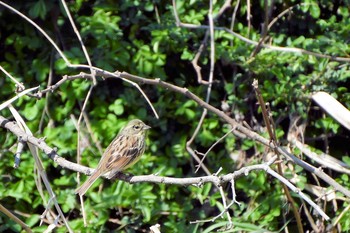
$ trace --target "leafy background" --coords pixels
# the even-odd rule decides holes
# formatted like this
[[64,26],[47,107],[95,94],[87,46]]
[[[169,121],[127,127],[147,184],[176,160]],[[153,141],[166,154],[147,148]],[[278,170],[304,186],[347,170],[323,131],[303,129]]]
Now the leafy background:
[[[263,49],[252,57],[255,47],[224,31],[215,30],[215,80],[209,102],[219,109],[223,102],[229,105],[228,114],[237,119],[244,120],[253,128],[264,133],[262,120],[251,85],[254,78],[258,78],[264,99],[270,103],[280,141],[286,144],[290,116],[300,116],[307,124],[305,138],[307,143],[349,164],[348,149],[349,132],[323,113],[309,98],[313,92],[323,90],[330,93],[346,106],[350,106],[348,63],[307,55]],[[158,0],[148,1],[91,1],[79,0],[68,2],[69,7],[94,65],[109,71],[124,71],[144,77],[157,78],[189,89],[205,100],[207,86],[198,83],[196,74],[191,63],[205,36],[206,29],[189,29],[176,26],[171,2]],[[93,135],[104,149],[129,119],[140,118],[152,127],[147,140],[148,148],[141,161],[127,171],[135,175],[158,173],[163,176],[186,177],[205,175],[204,171],[194,172],[196,164],[186,149],[186,144],[197,126],[202,110],[197,104],[183,96],[158,87],[141,85],[161,117],[157,120],[142,96],[132,85],[116,79],[99,79],[86,108]],[[220,213],[223,208],[218,190],[209,183],[200,188],[144,183],[130,185],[122,181],[112,182],[100,179],[86,194],[85,206],[89,225],[84,231],[101,231],[146,232],[153,224],[160,223],[162,232],[209,232],[218,230],[227,224],[227,219],[219,218],[215,222],[191,224],[190,221],[208,219]],[[349,1],[287,1],[276,0],[270,14],[270,20],[289,7],[294,7],[268,30],[268,42],[280,47],[295,47],[332,56],[349,57]],[[0,6],[0,65],[28,87],[39,86],[43,88],[49,85],[48,77],[52,75],[52,84],[60,80],[63,75],[78,74],[79,70],[68,68],[45,38],[32,26],[17,15]],[[76,161],[77,135],[75,124],[91,83],[87,80],[74,80],[66,83],[40,100],[25,96],[14,104],[36,137],[46,137],[47,144],[58,149],[59,155],[71,161]],[[242,205],[234,205],[230,211],[235,228],[230,231],[279,231],[288,226],[293,232],[295,220],[286,203],[281,184],[262,172],[254,172],[236,181],[237,199]],[[33,157],[25,150],[19,169],[13,169],[13,155],[16,149],[16,138],[0,128],[1,155],[0,164],[0,203],[15,213],[36,232],[42,232],[48,225],[38,226],[45,207],[34,182]],[[32,19],[50,35],[73,63],[86,63],[85,58],[72,28],[60,3],[53,1],[10,1],[11,5]],[[205,164],[214,174],[221,166],[223,175],[246,165],[261,163],[264,149],[251,140],[241,139],[229,135],[208,154]],[[43,162],[58,200],[72,228],[77,231],[83,228],[79,199],[73,194],[77,184],[76,173],[59,167],[43,155]],[[248,2],[240,0],[233,31],[255,41],[259,41],[264,20],[264,1],[251,2],[251,22],[247,21]],[[205,153],[211,145],[228,131],[228,126],[216,116],[209,114],[193,144],[196,150]],[[198,25],[207,25],[209,1],[179,1],[176,8],[182,22]],[[98,148],[84,127],[86,137],[81,163],[94,168],[101,157]],[[15,85],[1,73],[1,100],[5,101],[14,95]],[[21,227],[0,212],[0,231],[21,232]],[[237,1],[233,1],[230,6],[214,25],[229,28]],[[336,210],[328,202],[326,210],[333,221],[350,202],[338,200]],[[208,78],[210,49],[208,45],[199,61],[204,79]],[[350,188],[349,176],[323,168],[344,187]],[[348,211],[338,223],[343,231],[350,230],[350,215]],[[296,168],[292,171],[303,181],[314,182],[304,170]],[[214,1],[213,12],[217,14],[224,1]],[[311,230],[310,223],[301,210],[305,230]],[[1,115],[11,118],[9,111],[3,110]],[[229,199],[232,195],[228,185],[225,190]],[[56,229],[65,233],[65,227]]]

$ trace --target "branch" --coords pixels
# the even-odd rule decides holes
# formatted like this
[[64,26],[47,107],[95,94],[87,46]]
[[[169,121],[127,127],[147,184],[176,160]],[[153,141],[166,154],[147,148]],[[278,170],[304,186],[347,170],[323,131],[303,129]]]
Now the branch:
[[[128,72],[118,72],[120,71],[112,72],[106,71],[99,68],[92,67],[97,71],[96,75],[105,78],[121,78],[125,80],[130,80],[140,84],[146,84],[155,86],[159,86],[167,90],[182,94],[190,99],[194,100],[198,105],[206,109],[221,118],[233,127],[235,130],[232,131],[234,135],[240,138],[249,138],[259,143],[268,147],[272,150],[276,150],[288,160],[292,161],[306,170],[314,174],[331,186],[337,191],[339,191],[346,196],[350,198],[350,191],[338,183],[332,178],[325,173],[319,168],[317,168],[306,162],[298,158],[283,147],[277,145],[271,144],[269,139],[264,138],[255,132],[243,126],[235,121],[234,119],[227,115],[222,111],[207,103],[186,88],[179,87],[170,83],[165,82],[159,79],[149,79],[127,73]],[[75,168],[81,172],[85,174],[91,174],[92,170],[86,167],[83,166]],[[79,75],[81,78],[86,78],[92,76],[89,74],[81,73],[75,76],[77,79]],[[80,68],[90,69],[90,66],[80,65]],[[49,150],[49,155],[51,152]]]
[[233,130],[233,134],[240,138],[244,137],[249,138],[259,143],[268,147],[274,151],[276,150],[288,160],[292,161],[306,170],[314,174],[337,190],[341,192],[348,197],[350,197],[350,191],[338,183],[332,178],[322,171],[322,169],[317,168],[306,162],[298,158],[294,155],[289,152],[284,147],[272,144],[269,139],[264,138],[255,132],[237,123],[234,119],[227,115],[222,111],[207,103],[194,94],[186,88],[182,88],[169,83],[163,81],[159,79],[148,79],[137,76],[124,72],[120,73],[118,72],[111,76],[105,71],[102,75],[106,78],[110,77],[114,77],[118,74],[121,78],[129,79],[138,83],[142,83],[157,86],[163,87],[165,89],[182,94],[190,99],[194,100],[200,106],[215,114],[231,125],[236,130]]
[[[255,78],[252,85],[256,94],[257,99],[261,108],[263,117],[271,142],[272,143],[274,144],[275,148],[277,148],[278,144],[276,133],[273,121],[271,118],[271,112],[267,110],[265,101],[264,100],[262,96],[259,87],[257,78],[256,80]],[[286,197],[291,206],[294,215],[297,223],[298,232],[300,233],[304,232],[300,215],[296,204],[286,185],[284,183],[283,185],[283,189]],[[281,163],[278,163],[277,168],[278,174],[282,176],[283,175],[283,171]],[[275,149],[275,153],[279,156],[279,152]],[[267,4],[266,0],[264,4]],[[265,24],[267,25],[267,23],[265,20]]]
[[[215,47],[214,26],[214,22],[223,14],[225,10],[229,8],[231,4],[231,0],[226,0],[222,7],[220,8],[219,12],[215,17],[213,14],[213,1],[209,1],[209,6],[208,19],[210,27],[206,32],[203,40],[194,58],[191,62],[197,75],[197,79],[199,84],[203,84],[208,85],[207,87],[206,102],[209,103],[212,87],[214,76],[215,54]],[[209,170],[203,163],[204,158],[200,159],[199,158],[196,153],[192,148],[191,145],[198,134],[199,130],[200,130],[205,119],[207,114],[207,109],[203,109],[203,111],[197,126],[192,136],[186,143],[186,149],[189,154],[196,160],[199,165],[195,172],[197,172],[199,168],[203,169],[205,173],[210,174]],[[198,64],[199,59],[202,55],[205,46],[206,46],[209,35],[210,35],[210,69],[209,74],[208,81],[203,80],[201,72],[201,68]],[[175,0],[172,1],[173,6],[174,16],[177,23],[180,23],[180,19],[178,17],[177,9]]]
[[[12,11],[17,14],[35,27],[52,45],[58,53],[63,60],[64,60],[66,65],[71,68],[89,68],[89,69],[91,73],[90,77],[93,81],[94,87],[96,83],[95,73],[93,72],[97,70],[101,71],[102,70],[93,66],[92,66],[88,55],[84,45],[82,43],[81,45],[85,56],[88,61],[89,65],[76,64],[72,64],[69,60],[64,54],[63,52],[58,46],[43,29],[32,20],[22,13],[17,10],[11,6],[1,1],[0,0],[0,5],[1,5]],[[139,90],[146,100],[150,106],[157,119],[159,119],[158,115],[153,106],[146,95],[137,84],[134,83],[129,80],[123,80],[127,82],[128,82],[134,86]],[[76,32],[80,42],[81,42],[80,34],[78,32],[76,28],[64,1],[65,0],[62,0],[62,3],[66,10],[67,10],[67,14],[73,27],[75,32]],[[25,86],[21,85],[20,84],[19,88],[23,88]],[[81,116],[78,118],[81,119]],[[66,80],[62,81],[65,82]],[[39,97],[41,97],[40,94]]]
[[71,65],[72,65],[68,59],[64,54],[63,52],[57,45],[54,41],[55,40],[51,39],[49,35],[37,24],[32,20],[22,13],[11,6],[1,1],[0,0],[0,5],[1,5],[5,7],[18,15],[23,18],[28,22],[34,26],[51,44],[55,49],[63,60],[64,60],[67,65],[67,66],[72,67]]
[[[91,60],[86,48],[83,42],[80,34],[77,28],[71,15],[67,5],[65,1],[63,0],[61,0],[61,2],[65,11],[65,12],[67,15],[71,25],[78,39],[85,57],[87,61],[89,66],[92,66]],[[96,86],[97,83],[93,68],[92,70],[91,68],[90,70],[93,77],[93,86]],[[79,124],[78,125],[79,127]]]
[[[259,42],[250,39],[241,35],[226,27],[214,27],[215,30],[223,30],[227,32],[235,37],[248,44],[250,44],[256,46],[260,45],[261,47],[275,51],[287,52],[294,53],[299,53],[313,56],[321,58],[325,58],[330,60],[332,61],[345,62],[349,62],[350,58],[337,56],[327,55],[320,53],[314,52],[299,48],[289,47],[283,47],[270,45],[263,43],[259,44]],[[179,17],[176,11],[173,12],[176,12],[175,16],[176,24],[177,26],[190,29],[209,29],[210,27],[211,26],[205,25],[198,25],[186,23],[182,23],[179,19]],[[247,20],[251,20],[250,19],[250,13],[247,13]],[[250,22],[248,21],[248,33],[249,35],[250,26]],[[247,6],[247,10],[249,10],[250,6]],[[268,28],[272,26],[271,23],[268,27]]]
[[11,74],[6,71],[1,65],[0,67],[0,71],[1,71],[7,76],[14,82],[15,82],[16,86],[16,88],[17,88],[19,92],[25,90],[25,86],[14,78]]
[[25,231],[31,233],[32,231],[27,224],[26,224],[20,219],[12,213],[2,205],[0,203],[0,212],[4,213],[7,216],[15,222],[19,224]]
[[[92,67],[85,65],[81,64],[79,65],[74,65],[75,68],[87,69],[93,69],[93,70],[98,73],[91,75],[93,74],[79,73],[81,74],[71,76],[65,75],[56,83],[44,89],[33,95],[32,96],[36,98],[40,99],[44,93],[51,92],[52,92],[58,88],[67,81],[69,80],[82,79],[93,79],[97,74],[106,73],[113,76],[114,77],[120,78],[120,76],[110,72],[106,71],[103,70],[97,67],[91,66]],[[130,84],[138,89],[139,91],[143,96],[149,105],[153,112],[156,118],[159,119],[159,117],[155,109],[147,96],[140,87],[139,85],[129,80],[121,78],[124,81]]]
[[[330,218],[313,202],[297,188],[286,179],[275,172],[269,167],[273,164],[277,157],[276,156],[266,163],[257,165],[253,165],[242,168],[232,173],[220,176],[215,175],[187,178],[183,178],[163,177],[154,175],[132,176],[121,173],[116,174],[116,178],[131,183],[149,182],[166,184],[185,185],[193,185],[200,186],[206,183],[212,183],[218,187],[239,177],[248,175],[250,171],[257,170],[261,170],[265,171],[279,180],[286,185],[317,210],[321,216],[327,220]],[[64,168],[89,175],[95,170],[69,161],[61,157],[57,154],[56,150],[50,147],[42,140],[27,134],[14,122],[12,122],[0,115],[0,126],[7,129],[25,142],[27,142],[39,148],[46,154],[56,163]]]

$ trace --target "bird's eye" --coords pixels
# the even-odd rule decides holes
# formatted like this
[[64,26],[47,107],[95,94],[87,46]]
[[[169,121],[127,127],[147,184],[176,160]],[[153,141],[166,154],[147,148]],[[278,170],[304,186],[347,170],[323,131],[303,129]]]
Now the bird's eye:
[[140,126],[139,125],[135,125],[132,127],[136,130],[139,130],[140,128]]

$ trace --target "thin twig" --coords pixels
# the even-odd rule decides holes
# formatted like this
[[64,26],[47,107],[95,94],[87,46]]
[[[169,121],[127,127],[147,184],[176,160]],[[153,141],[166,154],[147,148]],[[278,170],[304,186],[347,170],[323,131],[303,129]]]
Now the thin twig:
[[265,42],[268,32],[268,28],[269,14],[269,7],[273,7],[271,6],[269,6],[269,0],[264,0],[264,12],[265,16],[264,18],[264,22],[262,26],[262,30],[260,39],[259,40],[258,44],[255,48],[250,57],[254,57],[260,52],[261,48],[261,44],[264,42]]
[[[46,94],[44,110],[42,112],[41,118],[39,124],[39,130],[38,130],[40,133],[44,130],[42,130],[45,117],[45,114],[47,114],[48,118],[51,119],[53,118],[50,115],[49,107],[50,96],[50,92],[47,92]],[[51,86],[52,83],[53,71],[54,58],[53,51],[50,55],[50,70],[48,76],[47,85],[46,85],[47,87]]]
[[[277,151],[278,144],[274,126],[274,124],[270,116],[270,111],[266,110],[266,105],[261,94],[258,84],[258,80],[255,79],[252,85],[256,94],[259,104],[262,110],[262,113],[263,117],[269,136],[272,143],[275,147],[274,152],[279,156],[280,154],[278,150]],[[296,219],[297,224],[299,233],[303,233],[304,232],[302,222],[300,216],[300,215],[296,206],[296,203],[285,184],[284,185],[284,182],[282,186],[285,193],[285,195],[288,201],[291,205],[292,210],[294,215]],[[279,162],[277,165],[279,175],[283,176],[283,171],[282,166]]]
[[[76,26],[68,8],[66,2],[63,0],[61,0],[61,2],[64,8],[65,12],[67,15],[71,25],[79,41],[83,51],[85,57],[87,61],[89,66],[92,66],[91,60],[86,48],[83,42],[79,32]],[[97,83],[94,71],[91,67],[90,71],[92,76],[93,84],[93,86],[96,86]]]
[[194,140],[198,134],[205,117],[207,113],[207,111],[208,110],[204,109],[200,119],[196,128],[190,139],[186,143],[186,149],[189,154],[195,159],[198,164],[201,164],[201,166],[200,166],[207,175],[210,175],[211,173],[207,167],[203,164],[201,163],[201,159],[200,159],[192,148],[191,145]]
[[1,104],[0,107],[0,111],[5,108],[9,106],[12,103],[21,97],[29,93],[38,89],[40,87],[38,86],[39,87],[35,87],[28,89],[24,90],[15,96]]
[[251,14],[250,10],[251,12],[251,7],[250,0],[247,0],[247,18],[248,28],[248,32],[247,36],[249,39],[250,35],[251,23],[251,16],[252,18]]
[[[322,54],[320,53],[314,52],[299,48],[289,47],[283,47],[270,45],[263,43],[260,45],[264,48],[269,49],[273,51],[287,52],[292,53],[298,53],[302,54],[309,55],[321,58],[326,58],[332,61],[345,62],[350,62],[350,58],[346,57],[335,56]],[[215,30],[223,30],[244,42],[252,45],[257,46],[259,43],[241,35],[228,28],[224,27],[214,27]],[[176,20],[176,25],[182,27],[190,29],[208,29],[211,28],[207,25],[197,25],[185,23],[182,23],[179,19],[176,11],[175,10],[174,16]]]
[[[91,67],[84,65],[73,65],[77,68],[89,69],[91,68],[95,70],[96,73],[97,71],[99,75],[104,74],[112,75],[113,77],[122,79],[123,81],[127,82],[137,88],[139,91],[143,96],[149,105],[153,112],[156,118],[159,119],[159,117],[155,109],[147,96],[140,87],[139,85],[129,80],[120,77],[119,73],[112,73],[93,66]],[[82,79],[91,79],[94,77],[90,74],[87,74],[82,72],[79,74],[71,76],[65,75],[56,83],[33,95],[33,97],[40,98],[42,97],[42,94],[44,94],[48,92],[52,92],[58,88],[63,84],[69,80]]]
[[219,139],[211,146],[203,156],[200,162],[197,166],[197,170],[196,168],[195,173],[197,173],[200,167],[201,167],[204,160],[210,151],[220,142],[229,135],[236,129],[234,128],[232,128],[232,129]]
[[214,29],[213,10],[213,2],[214,1],[210,0],[209,6],[208,19],[209,23],[210,41],[210,64],[209,77],[208,81],[209,83],[207,89],[206,102],[209,103],[210,99],[210,98],[214,76],[215,55],[215,44]]
[[[93,71],[100,70],[102,70],[92,66],[91,64],[87,65],[79,64],[72,64],[60,49],[57,45],[44,30],[33,21],[22,13],[17,10],[11,6],[1,1],[0,0],[0,4],[9,9],[23,18],[28,22],[34,26],[54,47],[59,54],[60,56],[65,62],[68,67],[75,68],[87,68],[91,71],[91,79],[94,80],[95,74]],[[134,86],[139,90],[146,100],[147,102],[150,106],[157,119],[159,119],[159,117],[153,106],[146,95],[137,84],[134,83],[129,80],[123,80],[127,82],[128,82]]]
[[1,66],[0,65],[0,70],[6,75],[14,82],[15,82],[17,87],[18,87],[19,91],[21,91],[25,90],[25,85],[24,87],[23,83],[21,83],[18,81],[9,73]]
[[27,224],[26,224],[16,216],[13,214],[7,209],[2,205],[0,203],[0,212],[4,213],[7,216],[15,222],[19,224],[25,231],[31,233],[32,231]]
[[[38,155],[38,146],[31,143],[27,140],[28,137],[32,137],[34,138],[32,133],[28,127],[27,126],[23,119],[19,114],[16,109],[14,109],[10,104],[9,109],[16,120],[17,124],[15,124],[18,130],[22,131],[24,134],[21,138],[23,142],[26,142],[35,161],[35,165],[38,170],[40,177],[44,183],[45,187],[49,194],[49,195],[53,202],[56,210],[64,223],[66,227],[69,232],[73,232],[64,216],[64,215],[58,203],[55,195],[49,182],[49,180],[46,173],[41,160],[40,159]],[[38,145],[43,144],[42,140],[38,139],[37,140]],[[49,205],[46,207],[49,208]]]
[[349,204],[346,208],[345,207],[341,213],[340,213],[332,224],[333,227],[337,227],[335,226],[340,223],[338,222],[343,218],[346,213],[349,213],[350,209],[350,205]]
[[269,114],[266,108],[266,105],[262,97],[260,90],[258,86],[258,80],[256,79],[255,78],[252,84],[253,87],[255,92],[256,92],[256,96],[258,100],[260,106],[262,110],[262,114],[270,139],[273,143],[277,143],[277,140],[274,129],[272,127],[272,122],[270,121]]
[[301,190],[296,187],[286,179],[282,176],[273,170],[269,167],[266,167],[266,172],[268,173],[279,180],[280,181],[285,185],[288,186],[289,189],[297,194],[310,205],[326,220],[327,220],[328,222],[329,218],[317,204],[313,202],[310,198],[303,193],[302,194]]
[[64,54],[57,45],[43,29],[33,21],[25,15],[11,6],[1,1],[0,0],[0,5],[4,6],[26,20],[28,22],[34,26],[54,47],[59,54],[60,56],[65,62],[69,67],[71,64],[67,57]]
[[20,138],[19,138],[16,152],[14,157],[15,157],[14,159],[15,161],[13,166],[15,169],[18,168],[21,160],[21,154],[23,153],[24,145],[24,144]]
[[228,210],[229,208],[227,204],[226,197],[222,186],[219,186],[220,196],[221,194],[223,206],[226,213],[226,217],[229,223],[227,224],[229,225],[227,225],[225,230],[230,229],[234,226],[233,225],[232,221],[231,216]]
[[90,135],[91,138],[94,144],[98,150],[101,155],[103,154],[103,149],[101,145],[101,143],[96,137],[93,132],[92,127],[91,129],[91,125],[88,115],[85,113],[87,112],[83,112],[84,121],[86,125],[87,130]]
[[[238,8],[240,4],[240,0],[237,0],[234,10],[232,14],[231,24],[230,26],[230,30],[233,31],[234,29],[234,27],[236,16],[238,9]],[[233,39],[231,39],[231,46],[233,46]]]
[[268,30],[270,30],[275,23],[286,14],[289,13],[291,13],[293,8],[300,7],[298,6],[314,5],[318,5],[315,3],[300,3],[298,4],[297,4],[288,8],[283,11],[273,19],[271,21],[268,26]]
[[336,159],[329,155],[324,153],[320,154],[314,153],[316,152],[311,151],[310,147],[306,145],[295,139],[290,141],[292,145],[296,147],[305,155],[312,160],[321,165],[324,167],[331,169],[338,172],[343,173],[350,175],[350,170],[345,163],[344,165],[343,162]]
[[306,205],[304,201],[303,202],[302,207],[307,218],[309,223],[310,224],[312,229],[313,229],[313,232],[319,232],[319,230],[317,226],[317,225],[312,217],[312,216]]
[[[209,9],[208,16],[210,28],[206,32],[205,36],[201,44],[197,53],[192,61],[192,64],[197,74],[197,79],[200,84],[204,84],[208,85],[207,89],[206,102],[209,103],[212,86],[214,70],[215,60],[215,52],[214,29],[213,4],[212,0],[209,3]],[[201,73],[201,68],[198,64],[198,61],[202,53],[208,37],[210,34],[210,69],[208,81],[203,81]],[[203,109],[202,115],[192,136],[186,143],[186,149],[191,155],[199,164],[198,168],[202,167],[204,171],[208,174],[210,174],[209,170],[204,166],[203,166],[198,157],[191,147],[191,145],[196,137],[203,124],[205,118],[207,114],[207,110]],[[225,3],[218,13],[217,18],[227,9],[230,4],[230,1],[225,1]],[[175,18],[179,22],[178,13],[177,15],[176,4],[173,0],[173,6]],[[196,168],[196,173],[198,170]]]
[[[84,113],[88,102],[92,92],[94,85],[91,85],[89,90],[84,101],[79,117],[77,123],[77,156],[76,154],[77,159],[77,163],[79,163],[80,165],[81,159],[81,149],[80,151],[81,143],[81,121],[83,117],[83,113]],[[86,214],[84,213],[85,209],[82,207],[84,207],[83,198],[80,198],[82,208],[84,223],[85,227],[87,222],[86,218]],[[77,175],[78,185],[80,182],[80,173],[77,173]],[[93,74],[92,76],[94,79],[95,75],[95,74]],[[95,73],[96,72],[90,71],[93,73]]]

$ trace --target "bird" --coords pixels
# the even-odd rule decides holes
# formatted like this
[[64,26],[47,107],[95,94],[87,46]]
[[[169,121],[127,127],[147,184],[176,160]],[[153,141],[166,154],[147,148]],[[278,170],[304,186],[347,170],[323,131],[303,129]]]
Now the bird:
[[101,158],[96,169],[91,175],[75,192],[81,196],[83,196],[92,185],[100,176],[105,175],[110,180],[116,173],[124,170],[135,164],[140,158],[144,152],[146,147],[145,143],[146,135],[147,130],[152,128],[139,119],[135,119],[128,122],[124,128],[122,128],[118,134],[106,149]]

